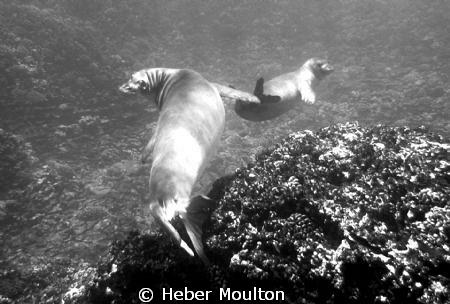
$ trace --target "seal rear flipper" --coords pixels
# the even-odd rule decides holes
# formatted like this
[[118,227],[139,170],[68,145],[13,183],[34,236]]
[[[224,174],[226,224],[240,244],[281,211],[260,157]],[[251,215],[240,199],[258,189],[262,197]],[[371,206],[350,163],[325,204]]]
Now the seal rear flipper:
[[258,97],[259,97],[263,95],[263,91],[264,79],[263,77],[260,77],[256,82],[255,88],[253,94]]
[[162,209],[159,203],[152,203],[154,204],[150,204],[150,212],[166,232],[176,241],[178,245],[186,251],[190,256],[194,256],[194,253],[184,240],[182,240],[178,232],[173,226],[165,217]]
[[194,223],[192,221],[188,215],[185,216],[187,217],[182,219],[185,225],[188,234],[194,247],[194,248],[198,255],[205,265],[210,265],[209,261],[204,252],[202,241],[202,231],[200,227]]
[[266,95],[264,93],[264,78],[262,77],[257,80],[253,94],[260,99],[261,103],[261,104],[268,103],[276,103],[280,101],[281,100],[280,96]]
[[202,226],[205,220],[209,218],[212,210],[215,205],[213,200],[205,196],[197,196],[192,198],[184,216],[182,217],[188,234],[191,240],[195,250],[205,265],[209,265],[209,261],[204,252],[202,241]]

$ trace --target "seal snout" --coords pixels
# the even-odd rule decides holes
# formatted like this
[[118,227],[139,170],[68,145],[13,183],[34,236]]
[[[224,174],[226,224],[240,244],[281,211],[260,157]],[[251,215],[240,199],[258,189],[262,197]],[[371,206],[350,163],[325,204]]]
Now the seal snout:
[[314,61],[313,59],[313,64],[311,65],[311,69],[317,78],[317,79],[321,80],[325,77],[330,74],[334,71],[334,67],[325,59],[315,59]]
[[118,88],[120,92],[129,94],[130,93],[134,93],[134,92],[130,87],[128,83],[126,83],[122,85]]
[[321,68],[325,71],[330,72],[334,71],[334,67],[330,64],[327,62],[323,64]]

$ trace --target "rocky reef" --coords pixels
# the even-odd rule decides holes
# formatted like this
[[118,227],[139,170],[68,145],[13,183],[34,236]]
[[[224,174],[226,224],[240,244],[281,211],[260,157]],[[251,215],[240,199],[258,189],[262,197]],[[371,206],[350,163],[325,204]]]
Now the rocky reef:
[[205,228],[205,247],[212,264],[204,267],[199,260],[190,258],[164,235],[158,232],[148,235],[132,232],[128,238],[113,245],[107,257],[99,264],[96,274],[88,278],[80,273],[81,280],[64,296],[64,303],[139,303],[138,292],[143,287],[153,288],[155,300],[161,300],[162,288],[198,290],[210,290],[217,295],[220,287],[235,290],[251,290],[255,287],[273,291],[283,291],[285,303],[447,303],[450,299],[450,229],[449,144],[445,139],[422,128],[376,126],[371,128],[364,128],[355,123],[332,125],[316,132],[304,131],[291,134],[288,138],[258,155],[255,162],[237,170],[234,175],[217,180],[209,195],[219,202]]

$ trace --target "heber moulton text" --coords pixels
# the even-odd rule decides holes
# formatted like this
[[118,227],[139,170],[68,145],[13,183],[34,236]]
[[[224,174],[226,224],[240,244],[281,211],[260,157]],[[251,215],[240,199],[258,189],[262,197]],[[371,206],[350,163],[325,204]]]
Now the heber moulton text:
[[229,288],[220,288],[218,295],[209,290],[207,291],[191,291],[186,287],[182,290],[175,290],[171,288],[162,288],[162,301],[168,300],[173,301],[171,300],[181,301],[185,300],[188,301],[195,300],[200,301],[207,300],[205,301],[211,300],[214,298],[218,300],[239,301],[269,300],[284,300],[285,298],[284,291],[279,290],[273,291],[264,290],[258,287],[255,287],[251,290],[232,290]]

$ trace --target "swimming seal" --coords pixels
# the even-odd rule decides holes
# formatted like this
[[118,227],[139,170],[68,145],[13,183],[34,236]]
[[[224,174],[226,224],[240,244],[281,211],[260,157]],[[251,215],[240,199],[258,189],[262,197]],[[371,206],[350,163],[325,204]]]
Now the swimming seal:
[[225,112],[222,100],[216,88],[212,85],[198,73],[191,70],[181,69],[153,68],[138,71],[131,76],[130,80],[121,86],[119,90],[125,93],[140,93],[149,97],[159,109],[159,116],[155,132],[145,149],[142,158],[145,162],[151,154],[152,162],[149,181],[150,199],[149,205],[151,213],[169,235],[187,252],[193,256],[193,252],[170,222],[175,216],[180,216],[197,254],[204,262],[209,263],[203,250],[201,226],[205,217],[204,212],[206,208],[211,208],[211,200],[203,196],[199,196],[191,199],[191,193],[195,183],[217,146],[224,128]]
[[265,82],[263,78],[258,79],[254,91],[254,95],[259,98],[260,103],[250,102],[239,100],[235,101],[235,112],[240,116],[245,119],[253,121],[262,121],[272,119],[288,111],[298,104],[300,100],[308,104],[313,104],[316,99],[314,88],[317,84],[333,71],[333,68],[326,60],[317,58],[311,58],[305,62],[301,68],[295,71],[281,75]]

